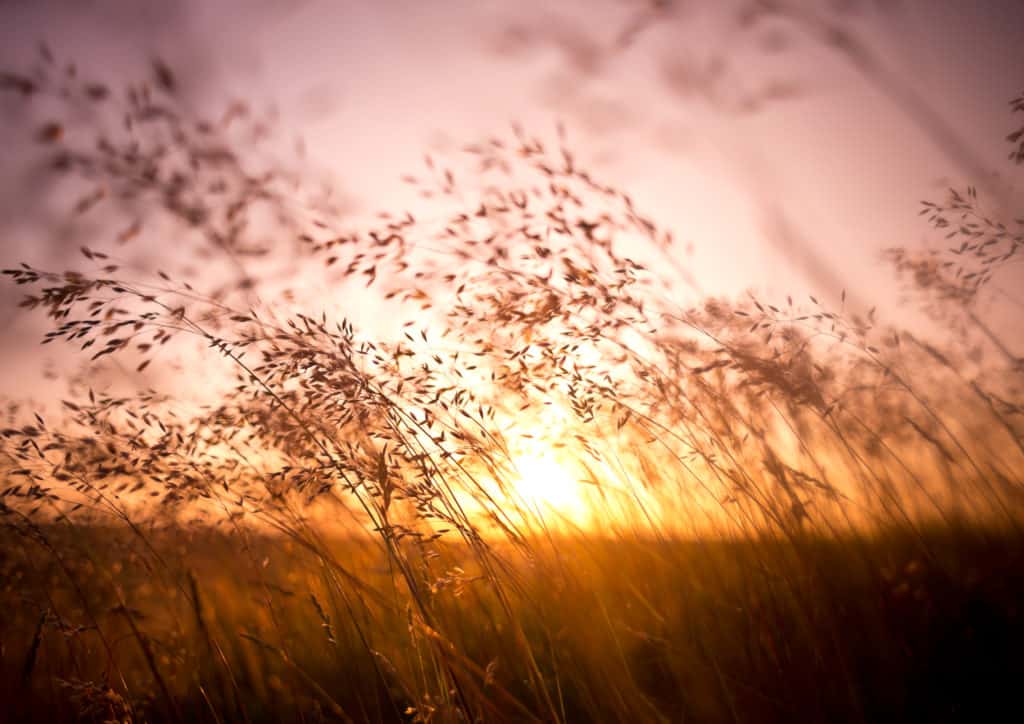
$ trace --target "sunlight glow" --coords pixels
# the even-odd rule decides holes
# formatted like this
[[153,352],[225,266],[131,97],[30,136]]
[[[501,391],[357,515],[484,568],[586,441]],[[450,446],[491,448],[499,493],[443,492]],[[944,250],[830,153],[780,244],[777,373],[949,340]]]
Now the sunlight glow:
[[589,506],[584,496],[581,484],[568,466],[562,464],[549,453],[523,455],[515,460],[517,471],[515,486],[516,492],[533,512],[544,514],[551,513],[578,524],[583,522],[588,516]]

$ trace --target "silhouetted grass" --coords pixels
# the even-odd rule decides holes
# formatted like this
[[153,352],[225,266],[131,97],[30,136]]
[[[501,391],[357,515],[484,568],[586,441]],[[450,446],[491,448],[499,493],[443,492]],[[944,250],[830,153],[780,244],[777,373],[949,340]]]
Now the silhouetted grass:
[[[1019,652],[1023,642],[1021,537],[965,526],[929,528],[921,539],[898,530],[842,540],[810,537],[792,543],[748,541],[651,542],[572,537],[533,549],[530,559],[509,551],[510,574],[518,581],[510,601],[560,717],[570,721],[636,720],[759,721],[951,721],[984,719],[1012,702],[1014,683],[1024,671]],[[97,707],[97,720],[113,715],[121,704],[101,690],[82,694],[81,682],[114,681],[129,692],[132,718],[149,721],[284,721],[330,719],[335,705],[356,721],[404,721],[406,708],[424,704],[406,682],[438,674],[419,669],[435,656],[450,663],[485,720],[549,719],[494,594],[485,586],[437,591],[430,606],[444,638],[415,627],[401,603],[402,580],[374,567],[371,544],[339,539],[326,544],[330,557],[351,569],[380,596],[357,598],[324,567],[322,556],[273,537],[253,537],[242,550],[236,536],[178,529],[154,532],[150,551],[120,528],[73,531],[56,527],[41,531],[63,560],[42,557],[33,543],[5,536],[3,681],[10,720],[43,721],[75,719],[87,702]],[[164,698],[125,616],[132,616],[149,645],[173,702]],[[461,545],[443,546],[437,569],[461,564],[471,576],[474,555]],[[35,641],[39,610],[46,611],[45,633]],[[110,663],[100,633],[117,654]],[[98,631],[80,622],[95,616]]]
[[[204,404],[188,404],[149,389],[121,394],[87,387],[64,401],[59,421],[14,410],[3,434],[4,480],[0,493],[4,585],[0,656],[5,711],[13,720],[180,721],[974,721],[1010,704],[1019,675],[1024,404],[1021,360],[978,310],[989,281],[1017,259],[1024,223],[988,219],[972,187],[924,210],[958,245],[930,255],[895,249],[888,255],[944,329],[912,328],[895,313],[806,297],[686,300],[663,270],[679,249],[624,193],[582,171],[560,134],[553,145],[519,131],[473,145],[459,174],[428,158],[422,178],[410,177],[430,214],[402,210],[354,231],[328,207],[300,196],[290,175],[247,171],[230,127],[249,112],[236,104],[216,123],[190,117],[177,102],[173,73],[156,63],[152,80],[131,89],[119,110],[130,133],[59,151],[57,169],[91,186],[74,213],[87,213],[110,196],[189,228],[199,258],[228,260],[229,280],[125,269],[112,249],[82,248],[86,266],[59,272],[25,265],[5,271],[50,325],[43,341],[68,343],[91,357],[90,379],[109,356],[149,373],[177,354],[184,375],[203,383]],[[243,220],[255,217],[281,237],[283,254],[306,263],[298,288],[319,274],[406,321],[394,337],[363,329],[275,286]],[[45,68],[16,86],[25,96],[52,91],[77,103],[114,103],[90,84]],[[118,243],[145,243],[152,218],[142,215],[118,235]],[[51,120],[36,137],[46,147],[65,143],[61,125]]]

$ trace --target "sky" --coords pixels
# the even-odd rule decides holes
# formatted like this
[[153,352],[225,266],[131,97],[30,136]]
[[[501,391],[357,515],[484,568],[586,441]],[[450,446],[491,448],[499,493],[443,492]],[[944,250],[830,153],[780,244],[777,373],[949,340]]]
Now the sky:
[[[357,215],[403,203],[397,177],[420,166],[424,152],[447,154],[482,136],[505,133],[514,121],[545,134],[562,122],[582,163],[631,194],[642,209],[694,249],[682,262],[704,292],[735,294],[750,289],[777,299],[798,291],[836,298],[843,287],[864,306],[895,298],[895,285],[878,264],[881,249],[935,239],[917,213],[921,199],[941,200],[947,187],[974,183],[999,206],[1012,197],[1014,180],[1004,136],[1015,127],[1007,103],[1024,89],[1019,50],[1024,46],[1024,4],[1010,0],[836,0],[817,2],[634,2],[622,0],[548,2],[259,1],[0,0],[0,71],[33,63],[40,42],[112,85],[146,73],[153,56],[171,65],[191,103],[214,112],[234,97],[277,108],[288,138],[302,136],[310,162],[332,178]],[[36,118],[9,96],[0,96],[0,128],[9,142],[0,147],[0,267],[25,259],[43,264],[66,258],[65,236],[47,224],[69,201],[29,172]],[[18,290],[4,288],[0,321],[9,370],[0,393],[35,389],[42,371],[37,355],[18,355],[14,344],[37,330],[38,322],[12,311]],[[374,307],[355,298],[351,312],[357,321],[373,327]],[[783,11],[758,15],[750,9],[767,5]]]

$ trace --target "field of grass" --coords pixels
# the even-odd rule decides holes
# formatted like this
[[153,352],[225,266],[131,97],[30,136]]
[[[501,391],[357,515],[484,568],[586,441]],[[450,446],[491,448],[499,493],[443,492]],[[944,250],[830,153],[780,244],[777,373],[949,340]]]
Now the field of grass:
[[895,532],[839,541],[810,537],[789,542],[566,539],[501,553],[506,600],[501,601],[466,549],[448,545],[422,569],[435,575],[426,608],[434,627],[408,608],[385,554],[370,541],[324,541],[316,552],[286,539],[170,529],[149,534],[147,543],[121,529],[36,530],[37,541],[5,538],[1,676],[8,721],[43,721],[74,719],[160,721],[409,721],[414,710],[424,719],[453,720],[461,707],[484,721],[980,721],[1014,706],[1016,683],[1024,673],[1023,566],[1021,536],[963,527],[925,531],[920,539]]
[[[989,281],[1013,272],[1024,244],[1024,220],[990,217],[973,186],[921,210],[948,239],[935,251],[892,249],[886,258],[919,306],[899,313],[847,304],[847,293],[694,298],[669,271],[683,252],[625,193],[581,170],[563,137],[541,140],[519,131],[470,146],[458,174],[431,158],[411,184],[429,213],[398,210],[355,230],[320,199],[303,196],[292,175],[251,172],[233,129],[189,116],[175,102],[173,75],[159,64],[154,77],[117,101],[72,77],[52,82],[42,71],[17,87],[76,103],[120,103],[130,133],[60,150],[53,167],[86,189],[76,215],[112,197],[136,213],[111,244],[83,247],[76,267],[59,271],[24,264],[4,271],[48,329],[43,337],[89,359],[52,415],[11,403],[0,439],[0,721],[233,722],[600,722],[985,721],[1019,708],[1015,686],[1024,672],[1024,373],[1018,332],[989,304]],[[118,260],[118,244],[160,242],[173,222],[189,230],[179,252],[203,269],[147,270]],[[357,329],[340,308],[301,295],[316,279],[336,286],[340,300],[376,305],[398,330]],[[246,236],[248,218],[281,241],[266,251]],[[45,147],[64,143],[63,127],[51,122],[38,137]],[[279,271],[303,264],[283,290]]]

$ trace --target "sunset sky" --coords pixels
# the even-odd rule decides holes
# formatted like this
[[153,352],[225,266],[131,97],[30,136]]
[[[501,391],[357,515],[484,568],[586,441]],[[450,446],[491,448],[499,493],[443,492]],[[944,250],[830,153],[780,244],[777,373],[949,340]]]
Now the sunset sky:
[[[836,297],[843,286],[863,305],[894,297],[893,286],[877,268],[877,253],[887,246],[922,243],[930,232],[917,213],[920,199],[941,199],[947,186],[974,183],[999,195],[1013,178],[1004,137],[1014,126],[1006,103],[1021,91],[1020,50],[1024,45],[1024,6],[1013,0],[976,2],[887,0],[776,3],[797,13],[742,23],[743,13],[760,3],[651,3],[618,1],[546,3],[458,2],[72,2],[9,0],[0,6],[0,70],[31,65],[39,42],[114,86],[145,73],[154,54],[174,68],[190,101],[214,114],[234,97],[278,107],[286,138],[303,137],[312,164],[331,175],[357,215],[405,203],[395,181],[402,172],[418,169],[423,153],[453,152],[482,135],[506,132],[513,121],[545,135],[561,120],[581,160],[603,178],[630,192],[644,210],[694,248],[683,264],[704,292],[817,293]],[[44,184],[25,184],[37,118],[24,114],[20,100],[0,96],[0,210],[3,226],[0,266],[9,267],[23,259],[53,266],[62,259],[59,234],[39,227],[48,212],[60,212]],[[12,309],[19,291],[5,284],[0,321],[10,338],[38,329]],[[3,392],[21,390],[41,372],[37,357],[12,360],[16,373],[4,376]]]

